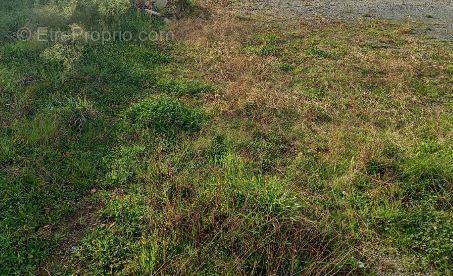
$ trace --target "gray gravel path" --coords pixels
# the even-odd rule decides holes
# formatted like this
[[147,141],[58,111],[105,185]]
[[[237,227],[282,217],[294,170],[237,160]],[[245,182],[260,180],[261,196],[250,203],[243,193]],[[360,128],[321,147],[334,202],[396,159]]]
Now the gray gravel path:
[[268,12],[279,16],[292,17],[297,17],[307,19],[323,18],[333,20],[351,20],[359,18],[381,18],[391,20],[413,21],[421,24],[420,31],[427,31],[428,34],[436,38],[448,40],[453,40],[453,0],[247,0],[238,2],[244,12]]

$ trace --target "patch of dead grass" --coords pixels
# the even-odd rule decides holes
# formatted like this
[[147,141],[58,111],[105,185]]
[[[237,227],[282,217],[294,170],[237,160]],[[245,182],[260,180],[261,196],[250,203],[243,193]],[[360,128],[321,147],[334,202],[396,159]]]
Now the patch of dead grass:
[[[174,73],[199,77],[219,87],[215,95],[206,97],[204,103],[209,112],[220,114],[217,123],[246,140],[251,138],[250,131],[258,129],[264,133],[279,130],[290,138],[291,152],[283,158],[293,159],[305,152],[318,156],[324,162],[340,168],[349,161],[350,167],[331,183],[333,189],[353,190],[358,177],[365,172],[369,163],[375,156],[379,156],[385,147],[387,138],[397,142],[401,148],[413,147],[422,139],[418,134],[429,124],[435,124],[432,135],[440,139],[452,136],[445,126],[445,114],[451,114],[448,107],[451,76],[448,72],[448,64],[453,60],[450,46],[440,42],[428,41],[414,35],[410,26],[379,21],[343,23],[279,21],[269,18],[235,14],[225,3],[219,5],[209,1],[201,1],[212,13],[209,18],[189,18],[173,23],[172,27],[180,47],[186,50],[179,58],[187,64],[177,63]],[[414,266],[413,257],[395,254],[396,261],[373,257],[377,251],[363,249],[362,253],[370,258],[370,263],[382,271],[405,271],[397,265]],[[265,36],[270,34],[278,36],[278,51],[269,55],[262,55],[245,50],[247,46],[254,45],[258,36]],[[377,187],[368,191],[373,199],[385,196],[395,185],[392,174],[376,180]],[[434,81],[438,97],[435,101],[422,93],[414,83]],[[352,218],[358,217],[350,207],[344,208]],[[244,121],[240,126],[231,126],[231,121]],[[291,170],[291,166],[279,169],[282,174]],[[243,155],[251,159],[257,158],[250,152]],[[288,71],[281,70],[282,65],[287,64]]]

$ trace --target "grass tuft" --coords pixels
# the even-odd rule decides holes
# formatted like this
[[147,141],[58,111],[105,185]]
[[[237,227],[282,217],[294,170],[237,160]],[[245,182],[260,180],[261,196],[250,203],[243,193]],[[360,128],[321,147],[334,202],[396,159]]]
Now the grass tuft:
[[125,112],[124,116],[125,127],[129,128],[134,131],[145,130],[149,130],[154,131],[159,134],[174,135],[180,132],[188,132],[188,133],[200,131],[207,119],[206,115],[200,110],[189,107],[185,105],[177,99],[166,97],[159,98],[150,98],[133,105]]

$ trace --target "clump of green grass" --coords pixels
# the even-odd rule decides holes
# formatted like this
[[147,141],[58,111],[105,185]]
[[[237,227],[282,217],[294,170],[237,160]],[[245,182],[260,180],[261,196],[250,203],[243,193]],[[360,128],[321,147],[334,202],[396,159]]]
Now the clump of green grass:
[[280,45],[282,42],[281,38],[278,35],[270,33],[272,34],[261,35],[259,34],[255,35],[250,45],[246,45],[243,49],[247,52],[253,53],[260,56],[278,56],[282,48]]
[[318,47],[311,47],[305,52],[309,55],[314,57],[325,58],[325,59],[330,58],[333,56],[331,53],[325,50],[317,48]]
[[227,153],[228,149],[228,146],[225,137],[221,135],[216,135],[212,140],[210,145],[207,150],[207,154],[213,162],[221,162]]
[[108,157],[106,161],[108,162],[110,171],[108,173],[105,180],[105,185],[108,187],[117,187],[125,184],[141,171],[143,155],[145,152],[145,147],[141,146],[122,146],[116,150]]
[[296,68],[295,66],[290,64],[284,63],[283,63],[279,65],[279,69],[284,72],[287,73],[293,72]]
[[161,79],[157,81],[157,87],[160,91],[172,94],[179,96],[195,96],[200,94],[209,93],[214,91],[214,86],[200,82],[194,81],[181,80],[169,79]]
[[156,132],[157,134],[174,135],[180,132],[186,132],[190,133],[199,131],[205,123],[207,119],[207,117],[201,110],[189,107],[185,105],[177,99],[166,97],[161,97],[159,98],[149,98],[133,105],[125,112],[124,116],[125,127],[129,128],[134,131],[144,130],[150,130]]
[[422,144],[418,150],[411,154],[411,156],[405,159],[401,165],[401,175],[404,185],[403,189],[406,200],[411,201],[419,199],[424,196],[427,196],[435,194],[440,195],[447,195],[453,188],[453,169],[450,165],[453,161],[453,151],[450,145],[444,145],[433,142],[427,142]]

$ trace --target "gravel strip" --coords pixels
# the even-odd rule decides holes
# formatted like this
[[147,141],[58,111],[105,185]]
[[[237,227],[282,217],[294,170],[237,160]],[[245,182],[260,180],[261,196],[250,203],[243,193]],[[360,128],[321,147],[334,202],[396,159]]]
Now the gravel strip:
[[247,13],[264,12],[278,16],[290,18],[317,19],[322,18],[330,20],[352,20],[360,18],[365,18],[374,19],[379,18],[391,20],[409,21],[420,23],[419,31],[424,32],[433,37],[439,39],[453,41],[453,0],[344,0],[246,0],[244,1],[237,1],[241,11]]

